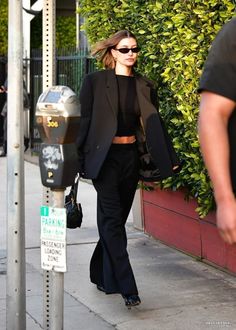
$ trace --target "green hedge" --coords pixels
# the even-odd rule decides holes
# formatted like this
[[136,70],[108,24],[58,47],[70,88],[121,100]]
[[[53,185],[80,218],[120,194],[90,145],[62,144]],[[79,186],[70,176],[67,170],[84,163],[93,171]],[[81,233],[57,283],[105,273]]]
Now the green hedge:
[[[56,20],[56,47],[61,48],[76,47],[76,19],[75,15],[72,16],[58,16]],[[0,55],[7,55],[8,41],[8,0],[0,0],[0,27],[1,25],[0,34]],[[31,26],[31,49],[42,48],[42,13],[38,14],[32,21]]]
[[[76,45],[76,19],[75,15],[73,16],[58,16],[56,20],[56,47],[57,49],[62,48],[66,48],[75,47]],[[31,35],[31,49],[43,48],[42,47],[42,13],[41,13],[36,17],[34,18],[31,24],[32,24]]]
[[0,27],[1,25],[0,34],[0,54],[2,55],[6,55],[7,53],[8,32],[8,28],[7,24],[8,18],[8,1],[6,0],[1,0],[0,3]]
[[141,0],[123,0],[119,1],[109,0],[80,0],[81,7],[80,12],[86,18],[85,29],[89,40],[92,44],[100,39],[105,38],[120,29],[130,29],[137,37],[142,48],[139,60],[138,70],[159,84],[160,110],[166,122],[174,142],[175,147],[183,163],[183,169],[176,177],[165,180],[161,185],[165,188],[178,189],[182,187],[186,188],[189,197],[195,197],[198,202],[197,211],[202,218],[215,206],[210,182],[200,154],[197,132],[197,121],[199,105],[199,97],[197,89],[203,65],[207,55],[209,47],[217,32],[223,24],[233,16],[235,8],[234,1],[224,0],[182,0],[178,1],[174,0],[149,1]]

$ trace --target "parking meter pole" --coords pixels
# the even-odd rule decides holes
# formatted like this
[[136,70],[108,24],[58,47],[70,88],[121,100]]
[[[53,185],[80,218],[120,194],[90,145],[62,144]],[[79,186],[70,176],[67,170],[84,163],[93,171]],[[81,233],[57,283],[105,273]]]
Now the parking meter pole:
[[26,329],[25,277],[25,234],[24,211],[24,172],[23,149],[23,114],[22,53],[22,2],[18,0],[8,0],[8,7],[9,12],[8,23],[8,95],[7,100],[8,114],[7,161],[7,275],[6,298],[6,321],[8,330],[21,330]]
[[[59,330],[63,329],[64,317],[64,312],[63,314],[64,306],[64,273],[52,271],[51,274],[51,284],[50,307],[51,311],[50,318],[50,330]],[[55,190],[57,191],[52,190],[52,195],[53,207],[58,208],[63,208],[64,206],[64,189],[62,190]]]
[[56,53],[56,0],[44,0],[43,3],[43,42],[43,89],[50,87],[55,84],[56,80],[56,63],[55,59]]
[[[56,70],[55,55],[56,47],[55,43],[56,35],[55,31],[56,9],[56,0],[43,0],[43,19],[42,24],[43,32],[42,37],[43,35],[43,90],[55,84],[56,78]],[[50,320],[52,320],[51,300],[52,290],[53,282],[55,283],[59,282],[55,279],[53,280],[52,272],[47,271],[49,270],[44,270],[43,277],[43,325],[45,330],[50,330]],[[51,190],[47,187],[43,187],[43,205],[51,205]],[[64,328],[62,324],[58,329]],[[63,314],[63,309],[59,311]]]

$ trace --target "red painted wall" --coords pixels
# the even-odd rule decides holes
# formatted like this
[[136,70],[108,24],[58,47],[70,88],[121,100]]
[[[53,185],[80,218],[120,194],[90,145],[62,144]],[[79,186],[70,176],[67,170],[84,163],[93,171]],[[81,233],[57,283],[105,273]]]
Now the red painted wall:
[[145,232],[169,245],[195,256],[199,257],[226,269],[232,272],[236,273],[236,246],[230,246],[223,242],[218,232],[215,221],[215,213],[211,213],[205,219],[200,219],[195,211],[197,204],[195,200],[186,201],[184,192],[155,189],[154,191],[141,190],[141,195],[144,224],[144,230]]

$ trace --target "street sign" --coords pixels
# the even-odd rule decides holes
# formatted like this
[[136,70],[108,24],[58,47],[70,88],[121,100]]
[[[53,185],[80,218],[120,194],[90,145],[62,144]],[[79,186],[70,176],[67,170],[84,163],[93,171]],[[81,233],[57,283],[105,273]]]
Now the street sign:
[[66,210],[63,208],[57,208],[46,206],[41,206],[41,265],[42,269],[49,270],[53,270],[59,272],[66,272]]

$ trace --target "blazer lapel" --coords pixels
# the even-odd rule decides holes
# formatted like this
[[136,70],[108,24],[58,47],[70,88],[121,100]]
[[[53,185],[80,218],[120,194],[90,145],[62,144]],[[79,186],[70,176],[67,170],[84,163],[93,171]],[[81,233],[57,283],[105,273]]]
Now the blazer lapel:
[[117,82],[114,70],[107,70],[106,73],[106,94],[111,107],[111,108],[117,118],[118,110],[118,89]]

